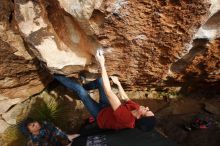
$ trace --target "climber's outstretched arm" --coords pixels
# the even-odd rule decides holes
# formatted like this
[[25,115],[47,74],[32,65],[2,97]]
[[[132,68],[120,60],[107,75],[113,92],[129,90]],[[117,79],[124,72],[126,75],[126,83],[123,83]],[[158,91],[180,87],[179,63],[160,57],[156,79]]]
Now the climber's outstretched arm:
[[102,53],[103,52],[97,51],[96,57],[101,67],[101,73],[103,81],[103,87],[108,98],[110,104],[114,111],[121,105],[121,103],[118,97],[116,97],[118,96],[114,94],[111,88],[109,79],[106,71],[105,64],[105,59]]
[[123,88],[118,78],[119,77],[114,76],[110,76],[110,77],[114,83],[118,86],[120,97],[121,95],[122,100],[127,101],[129,101],[130,100]]

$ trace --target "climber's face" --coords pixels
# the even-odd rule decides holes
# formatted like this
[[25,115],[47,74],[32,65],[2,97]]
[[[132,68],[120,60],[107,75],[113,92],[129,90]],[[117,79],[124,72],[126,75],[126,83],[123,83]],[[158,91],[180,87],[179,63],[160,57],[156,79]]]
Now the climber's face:
[[148,107],[140,106],[138,110],[138,118],[137,116],[138,119],[142,117],[145,117],[154,116],[153,112],[149,110],[149,108]]

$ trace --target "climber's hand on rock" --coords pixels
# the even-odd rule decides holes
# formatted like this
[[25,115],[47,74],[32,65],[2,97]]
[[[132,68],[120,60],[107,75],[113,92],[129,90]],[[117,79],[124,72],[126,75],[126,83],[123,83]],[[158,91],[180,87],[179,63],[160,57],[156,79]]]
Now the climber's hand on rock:
[[98,49],[96,53],[96,59],[100,64],[101,66],[105,64],[105,59],[103,54],[103,50],[102,49]]

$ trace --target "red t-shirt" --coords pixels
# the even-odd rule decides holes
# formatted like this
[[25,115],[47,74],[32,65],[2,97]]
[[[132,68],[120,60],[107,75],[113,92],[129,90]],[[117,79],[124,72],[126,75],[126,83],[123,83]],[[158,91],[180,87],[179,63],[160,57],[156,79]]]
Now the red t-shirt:
[[125,103],[120,105],[115,111],[110,107],[103,108],[99,113],[97,117],[97,122],[99,127],[105,129],[119,129],[130,128],[134,128],[135,124],[135,118],[132,114],[131,111],[139,108],[141,106],[136,103],[130,100]]

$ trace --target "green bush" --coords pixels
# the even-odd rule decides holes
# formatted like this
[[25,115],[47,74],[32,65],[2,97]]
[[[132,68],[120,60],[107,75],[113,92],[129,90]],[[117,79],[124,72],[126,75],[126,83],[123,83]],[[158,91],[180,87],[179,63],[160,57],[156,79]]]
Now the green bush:
[[9,129],[8,127],[2,136],[2,138],[4,145],[2,146],[25,146],[27,142],[27,140],[25,136],[23,135],[19,129],[20,128],[16,125],[12,125],[14,126],[10,126]]

